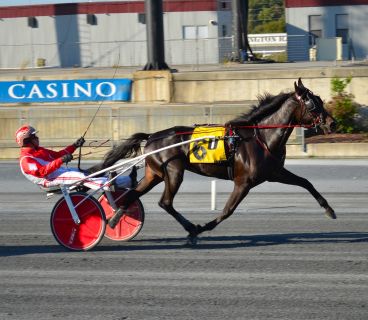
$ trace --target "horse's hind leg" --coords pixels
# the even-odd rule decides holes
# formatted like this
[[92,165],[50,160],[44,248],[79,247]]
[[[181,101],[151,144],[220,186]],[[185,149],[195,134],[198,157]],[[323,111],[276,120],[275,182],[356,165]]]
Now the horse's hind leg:
[[109,219],[108,223],[111,228],[114,228],[130,204],[143,195],[151,190],[155,186],[164,180],[157,175],[146,165],[145,175],[142,179],[138,184],[136,188],[128,191],[124,198],[124,200],[120,207],[113,216]]
[[325,210],[325,214],[332,219],[337,219],[334,210],[330,206],[327,201],[314,187],[307,179],[298,176],[292,173],[283,167],[279,172],[274,175],[269,181],[274,182],[278,182],[291,185],[296,185],[304,188],[310,192],[311,194],[317,201]]
[[170,161],[164,169],[165,174],[164,178],[165,186],[164,191],[160,200],[158,204],[162,208],[175,218],[190,235],[196,232],[196,226],[184,217],[178,212],[174,209],[173,204],[173,200],[183,180],[184,172],[184,168],[182,168],[182,163],[179,161]]

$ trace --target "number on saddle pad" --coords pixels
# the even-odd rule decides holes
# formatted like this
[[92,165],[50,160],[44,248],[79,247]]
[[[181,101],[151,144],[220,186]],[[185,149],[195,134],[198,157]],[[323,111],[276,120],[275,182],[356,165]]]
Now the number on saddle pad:
[[195,128],[193,133],[191,139],[194,139],[210,135],[212,135],[219,138],[211,139],[206,139],[190,143],[190,155],[189,155],[191,163],[215,163],[225,161],[227,160],[225,150],[224,140],[225,132],[225,127],[210,127],[202,126]]

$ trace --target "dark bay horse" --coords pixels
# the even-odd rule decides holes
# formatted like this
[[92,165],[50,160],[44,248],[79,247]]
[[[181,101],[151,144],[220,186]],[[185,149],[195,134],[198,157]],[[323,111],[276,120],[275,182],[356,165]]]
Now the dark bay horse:
[[[225,127],[237,133],[230,138],[225,136],[224,140],[235,139],[232,161],[223,163],[207,164],[189,163],[189,144],[179,146],[145,157],[145,175],[136,188],[128,194],[126,206],[132,201],[148,192],[159,183],[164,181],[165,187],[159,205],[177,220],[189,234],[189,240],[195,242],[197,235],[205,231],[214,229],[217,225],[230,216],[248,193],[250,189],[266,181],[278,182],[302,187],[309,191],[325,211],[326,215],[332,219],[336,218],[334,211],[323,196],[319,193],[307,179],[298,176],[283,168],[286,154],[286,143],[294,127],[299,126],[318,126],[328,133],[335,129],[335,121],[325,110],[321,99],[304,86],[299,78],[298,83],[294,82],[295,91],[274,96],[267,94],[259,99],[259,104],[252,111],[226,123]],[[223,179],[233,180],[234,188],[221,214],[215,219],[203,225],[194,225],[173,208],[173,200],[182,182],[185,169],[198,174]],[[124,142],[107,153],[103,162],[89,169],[92,173],[113,165],[116,161],[136,155],[142,142],[147,141],[143,152],[146,153],[190,139],[194,128],[177,126],[152,134],[136,133]],[[112,228],[120,218],[121,209],[110,219],[109,223]]]

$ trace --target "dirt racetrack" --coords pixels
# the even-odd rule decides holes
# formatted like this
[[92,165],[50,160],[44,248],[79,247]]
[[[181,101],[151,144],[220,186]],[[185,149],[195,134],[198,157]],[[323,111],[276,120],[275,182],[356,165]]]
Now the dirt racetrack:
[[[368,318],[368,256],[367,167],[363,161],[352,165],[333,165],[330,160],[321,165],[308,162],[302,165],[292,165],[293,172],[309,177],[336,210],[338,220],[329,220],[310,195],[298,189],[288,191],[278,186],[256,190],[249,195],[232,216],[212,232],[204,233],[196,247],[186,246],[186,234],[176,222],[156,205],[160,195],[154,192],[142,198],[147,213],[145,224],[140,234],[131,242],[122,243],[104,239],[93,252],[69,252],[60,247],[53,238],[49,226],[50,211],[57,199],[46,200],[45,195],[37,191],[12,192],[15,178],[11,166],[3,165],[0,174],[3,183],[11,178],[0,192],[0,320],[101,319],[107,320],[138,319],[280,319],[286,320],[337,319],[364,320]],[[219,213],[209,211],[210,197],[208,192],[194,192],[202,180],[190,184],[192,192],[184,191],[179,194],[175,203],[178,210],[195,223],[205,223]],[[227,192],[218,195],[217,204],[221,208],[228,196]]]

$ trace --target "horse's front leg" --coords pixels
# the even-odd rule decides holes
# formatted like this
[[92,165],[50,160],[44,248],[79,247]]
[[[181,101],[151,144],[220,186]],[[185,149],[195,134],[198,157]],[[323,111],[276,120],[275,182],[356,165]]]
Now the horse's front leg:
[[232,215],[235,210],[241,201],[245,198],[248,193],[250,189],[250,184],[234,184],[234,188],[220,216],[202,226],[197,226],[197,235],[205,231],[213,230],[217,225]]
[[300,177],[296,175],[284,168],[281,169],[281,170],[272,176],[273,177],[267,181],[274,182],[279,182],[285,184],[294,185],[302,187],[309,191],[311,194],[317,201],[320,205],[322,207],[325,209],[325,213],[329,218],[336,219],[336,216],[334,211],[330,206],[327,201],[314,187],[307,179]]

